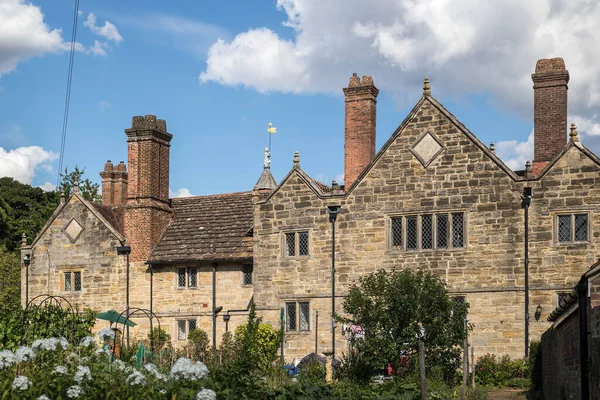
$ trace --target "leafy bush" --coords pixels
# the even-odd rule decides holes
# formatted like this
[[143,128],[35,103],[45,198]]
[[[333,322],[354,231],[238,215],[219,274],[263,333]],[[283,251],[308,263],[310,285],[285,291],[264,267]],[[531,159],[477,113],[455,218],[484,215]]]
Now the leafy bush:
[[158,327],[154,327],[151,332],[148,333],[148,342],[154,346],[154,351],[159,351],[163,349],[168,342],[170,344],[171,338],[170,334],[163,329]]
[[510,378],[510,379],[506,381],[506,386],[516,388],[528,388],[530,385],[530,380],[526,378],[522,378],[516,377],[518,378]]
[[506,354],[500,359],[495,355],[486,354],[478,359],[475,368],[475,378],[478,383],[489,386],[506,386],[509,380],[515,378],[527,379],[528,373],[528,367],[527,360],[523,359],[517,359],[513,360]]
[[468,400],[487,400],[488,398],[488,392],[486,388],[481,386],[477,386],[473,389],[471,388],[468,390],[467,397]]
[[189,333],[188,340],[191,359],[196,360],[205,361],[208,357],[209,353],[209,341],[208,334],[204,330],[200,329],[195,329]]
[[276,358],[281,341],[281,332],[269,324],[261,323],[259,318],[253,317],[252,320],[249,316],[249,323],[241,325],[236,328],[234,338],[237,345],[243,353],[250,357],[258,370],[263,371],[267,369]]
[[319,365],[319,363],[315,361],[309,363],[301,368],[299,373],[298,380],[301,384],[308,385],[320,385],[325,384],[326,371],[326,367]]

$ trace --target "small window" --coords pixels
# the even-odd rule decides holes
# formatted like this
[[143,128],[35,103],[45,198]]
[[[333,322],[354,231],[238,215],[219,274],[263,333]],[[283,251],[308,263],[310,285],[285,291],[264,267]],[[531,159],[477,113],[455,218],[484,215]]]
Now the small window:
[[417,216],[406,217],[406,250],[416,250],[418,247],[418,241],[417,220]]
[[182,341],[186,340],[191,332],[197,329],[197,321],[198,320],[195,319],[177,320],[177,340]]
[[421,233],[422,249],[433,249],[433,215],[423,215],[421,222]]
[[63,272],[62,281],[63,279],[62,286],[63,290],[71,292],[71,291],[78,292],[82,292],[82,275],[81,271],[67,271]]
[[464,220],[463,213],[452,213],[452,244],[453,248],[464,248]]
[[455,296],[452,298],[455,303],[455,304],[460,305],[464,305],[465,303],[465,296]]
[[285,233],[284,240],[285,240],[284,245],[285,248],[284,251],[285,256],[289,257],[302,256],[310,256],[310,244],[309,231],[301,231],[299,232],[293,232]]
[[395,217],[391,218],[390,229],[390,236],[389,245],[391,250],[429,250],[453,248],[464,248],[466,240],[465,237],[465,214],[456,212],[454,213],[415,215],[402,217]]
[[310,306],[309,302],[286,302],[286,331],[310,331]]
[[391,245],[393,250],[402,250],[402,218],[392,218],[391,223],[392,237],[392,241]]
[[448,247],[448,215],[443,214],[441,215],[437,215],[437,228],[436,232],[437,238],[437,248],[443,249]]
[[246,285],[252,285],[253,283],[253,265],[251,264],[247,264],[243,265],[243,284]]
[[556,221],[556,236],[559,243],[582,242],[587,242],[589,237],[589,233],[588,214],[566,214],[562,215],[558,215]]
[[177,288],[198,288],[198,268],[194,267],[187,268],[185,267],[177,268]]

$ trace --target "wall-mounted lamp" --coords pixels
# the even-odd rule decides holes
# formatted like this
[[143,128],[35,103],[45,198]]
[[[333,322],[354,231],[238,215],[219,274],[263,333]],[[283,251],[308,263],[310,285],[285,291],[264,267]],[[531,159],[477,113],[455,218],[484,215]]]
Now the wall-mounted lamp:
[[28,285],[29,277],[29,267],[31,262],[31,258],[30,254],[26,254],[24,257],[23,261],[26,268],[26,295],[25,306],[27,307],[29,300],[29,289]]
[[542,309],[541,305],[538,304],[536,311],[534,315],[536,321],[539,321],[540,317],[541,317]]

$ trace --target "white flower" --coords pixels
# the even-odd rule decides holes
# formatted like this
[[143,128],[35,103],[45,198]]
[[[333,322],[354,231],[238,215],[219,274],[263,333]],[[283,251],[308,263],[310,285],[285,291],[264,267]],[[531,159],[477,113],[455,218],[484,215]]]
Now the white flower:
[[86,347],[97,346],[97,343],[95,338],[90,336],[87,336],[81,341],[80,346],[82,347]]
[[67,356],[67,360],[71,362],[74,362],[78,360],[79,358],[78,354],[72,352]]
[[127,366],[123,361],[119,359],[115,359],[113,362],[113,364],[117,370],[124,372],[127,372],[131,371],[131,367]]
[[162,380],[166,382],[167,381],[167,377],[158,371],[158,369],[156,365],[152,364],[147,364],[143,367],[157,378],[157,379]]
[[111,340],[115,338],[115,332],[110,328],[104,328],[99,331],[98,336],[101,342],[105,342],[107,340]]
[[0,370],[4,369],[5,367],[9,367],[15,364],[16,360],[15,355],[12,351],[8,350],[3,350],[1,351],[0,352]]
[[176,380],[190,380],[194,381],[202,378],[206,376],[209,372],[207,366],[201,362],[194,363],[189,359],[183,357],[178,359],[171,369],[171,376]]
[[146,379],[144,375],[140,372],[136,370],[126,379],[126,384],[128,384],[132,386],[141,385],[145,385],[146,381]]
[[163,395],[166,395],[167,393],[168,392],[164,389],[160,389],[162,390],[159,390],[159,393]]
[[50,400],[49,397],[44,394],[43,394],[36,399],[38,400]]
[[70,398],[78,398],[83,392],[82,388],[80,386],[76,385],[72,386],[67,389],[67,396]]
[[20,363],[21,362],[29,361],[35,358],[35,354],[31,348],[24,346],[22,346],[17,349],[15,353],[15,357],[16,361]]
[[26,391],[32,383],[26,376],[16,376],[12,384],[12,390]]
[[48,338],[46,339],[38,339],[33,342],[32,347],[35,350],[40,350],[52,351],[56,350],[60,346],[65,351],[68,347],[68,342],[63,338]]
[[197,393],[196,400],[216,400],[217,396],[215,392],[209,389],[204,388],[199,392]]
[[64,375],[68,373],[68,370],[66,366],[58,365],[58,367],[57,365],[53,371],[53,374],[60,375]]
[[112,354],[107,349],[101,348],[99,349],[97,349],[95,353],[97,355],[108,354]]
[[91,380],[91,372],[88,366],[78,366],[74,378],[75,381],[80,384],[85,380]]

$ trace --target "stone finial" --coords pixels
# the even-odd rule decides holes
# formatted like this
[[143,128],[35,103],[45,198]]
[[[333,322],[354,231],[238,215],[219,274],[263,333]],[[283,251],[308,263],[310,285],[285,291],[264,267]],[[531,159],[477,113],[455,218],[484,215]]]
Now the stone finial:
[[532,164],[530,160],[527,160],[525,164],[525,176],[526,178],[530,178],[533,177],[533,173]]
[[579,142],[577,128],[575,123],[571,123],[569,137],[570,135],[570,140],[574,142]]
[[299,168],[300,166],[300,160],[299,153],[297,150],[294,155],[293,161],[294,165],[294,168]]
[[65,193],[61,191],[60,196],[59,204],[62,205],[64,205],[66,201]]
[[73,193],[75,193],[79,194],[80,192],[79,188],[79,184],[78,180],[75,180],[73,183]]
[[21,244],[21,248],[23,248],[27,247],[27,238],[25,233],[22,234]]
[[423,91],[423,95],[426,96],[430,96],[431,94],[431,87],[429,79],[426,77],[424,78]]
[[268,148],[265,148],[264,153],[264,168],[270,168],[270,153]]
[[109,172],[109,171],[113,171],[113,165],[111,161],[112,160],[107,160],[104,167],[104,171]]
[[489,148],[490,151],[494,153],[495,153],[495,146],[494,142],[491,142]]
[[120,163],[114,167],[114,170],[117,171],[122,172],[126,172],[126,166],[124,162],[125,161],[120,161]]
[[360,79],[357,74],[358,73],[353,73],[352,77],[350,79],[348,87],[360,86]]

